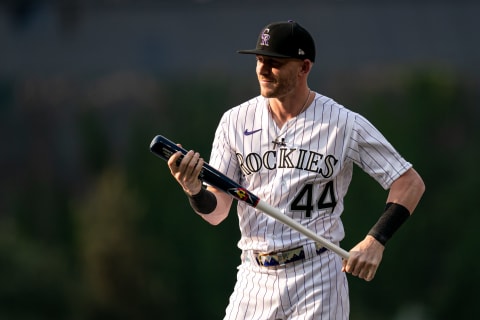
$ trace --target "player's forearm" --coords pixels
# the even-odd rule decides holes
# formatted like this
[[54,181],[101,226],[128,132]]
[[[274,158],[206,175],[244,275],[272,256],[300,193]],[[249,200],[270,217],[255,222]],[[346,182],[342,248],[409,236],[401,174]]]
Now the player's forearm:
[[422,179],[418,173],[412,168],[407,171],[393,183],[390,189],[387,199],[386,203],[396,203],[401,205],[408,209],[410,213],[413,213],[421,198],[425,190],[425,185]]
[[208,185],[207,190],[215,195],[216,199],[216,206],[214,210],[210,213],[206,214],[196,211],[196,213],[209,223],[213,225],[217,225],[223,221],[228,215],[232,202],[232,198],[224,193]]
[[425,188],[423,181],[415,170],[411,169],[406,172],[392,184],[387,200],[387,204],[385,210],[376,223],[370,230],[368,234],[374,238],[384,246],[397,230],[400,228],[413,212],[424,192]]

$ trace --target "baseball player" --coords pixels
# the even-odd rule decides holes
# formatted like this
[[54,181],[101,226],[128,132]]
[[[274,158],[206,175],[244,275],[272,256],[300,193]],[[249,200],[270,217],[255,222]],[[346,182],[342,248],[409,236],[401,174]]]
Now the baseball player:
[[[385,189],[389,190],[385,210],[378,221],[360,242],[349,251],[350,257],[346,260],[285,225],[240,201],[237,206],[241,236],[238,245],[242,252],[235,286],[226,309],[225,320],[322,319],[348,319],[350,310],[346,272],[368,281],[372,280],[382,259],[385,244],[415,209],[424,191],[424,183],[411,164],[404,159],[368,120],[325,96],[310,89],[307,80],[315,59],[315,43],[310,33],[294,21],[272,23],[263,28],[258,38],[256,49],[239,51],[239,53],[256,55],[256,70],[261,94],[225,112],[216,131],[209,164],[306,227],[337,245],[345,237],[341,219],[345,195],[352,177],[353,164],[363,169]],[[196,213],[213,225],[217,225],[227,217],[233,198],[211,186],[204,186],[198,178],[204,159],[191,149],[180,161],[180,153],[173,154],[168,163],[172,174],[182,187]]]

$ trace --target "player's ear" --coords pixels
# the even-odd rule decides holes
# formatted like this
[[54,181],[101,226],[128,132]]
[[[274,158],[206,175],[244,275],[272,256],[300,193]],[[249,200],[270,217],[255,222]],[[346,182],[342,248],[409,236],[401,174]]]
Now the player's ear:
[[306,59],[302,61],[301,71],[302,73],[307,74],[309,73],[313,65],[313,64],[310,59]]

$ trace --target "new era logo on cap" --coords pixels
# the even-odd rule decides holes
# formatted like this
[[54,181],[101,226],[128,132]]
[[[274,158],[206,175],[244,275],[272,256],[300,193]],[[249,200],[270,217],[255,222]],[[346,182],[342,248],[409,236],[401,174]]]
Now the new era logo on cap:
[[263,29],[258,38],[256,48],[251,50],[241,50],[237,53],[252,54],[256,54],[281,58],[287,58],[308,59],[314,62],[315,60],[315,46],[314,41],[310,33],[296,22],[291,20],[286,22],[275,22],[268,25]]

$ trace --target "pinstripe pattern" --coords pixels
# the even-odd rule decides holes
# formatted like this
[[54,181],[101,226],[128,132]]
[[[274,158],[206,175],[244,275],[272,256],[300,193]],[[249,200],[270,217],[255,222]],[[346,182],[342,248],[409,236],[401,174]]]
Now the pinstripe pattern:
[[256,265],[250,260],[245,260],[239,268],[237,275],[237,280],[234,291],[230,297],[230,302],[226,310],[225,320],[274,320],[278,319],[301,320],[339,320],[348,319],[349,311],[348,288],[346,274],[337,271],[341,269],[341,258],[335,254],[327,251],[323,254],[306,260],[302,262],[295,262],[287,267],[265,268]]
[[[290,120],[279,130],[268,112],[268,100],[261,95],[225,112],[216,131],[209,163],[272,205],[318,234],[337,244],[344,238],[344,229],[340,219],[343,209],[343,201],[352,177],[353,164],[357,165],[376,180],[383,188],[388,189],[392,182],[411,167],[373,125],[362,116],[345,108],[329,98],[316,93],[315,99],[307,110]],[[328,317],[323,319],[340,319],[348,317],[348,304],[342,295],[348,292],[340,271],[341,265],[330,253],[280,270],[263,270],[245,263],[239,269],[238,280],[228,311],[227,319],[300,319],[321,319],[321,317],[293,317],[291,308],[303,309],[293,298],[301,295],[302,288],[295,286],[308,286],[308,300],[299,300],[310,304],[307,309],[316,311],[324,309],[345,310],[344,316]],[[305,236],[247,205],[242,202],[237,207],[241,237],[237,245],[242,251],[268,252],[301,246],[312,242]],[[271,141],[284,138],[285,146],[275,146]],[[330,259],[319,263],[312,263],[319,259]],[[338,291],[341,297],[334,298]],[[237,310],[239,304],[244,306]],[[332,300],[326,303],[327,298]]]

